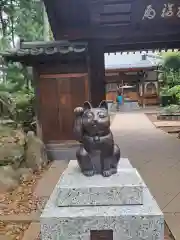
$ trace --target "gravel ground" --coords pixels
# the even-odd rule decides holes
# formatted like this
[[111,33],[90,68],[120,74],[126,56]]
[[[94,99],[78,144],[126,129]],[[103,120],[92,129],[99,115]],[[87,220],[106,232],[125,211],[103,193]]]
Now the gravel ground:
[[[42,174],[46,171],[48,167],[41,171],[31,175],[29,178],[24,181],[21,182],[18,188],[11,192],[0,194],[0,217],[2,216],[15,214],[16,215],[23,214],[27,214],[27,215],[36,210],[40,208],[41,208],[42,210],[40,201],[35,197],[33,196],[33,192],[36,185],[38,181],[42,176]],[[18,224],[9,222],[7,223],[0,221],[0,238],[1,240],[1,236],[6,237],[5,239],[10,240],[22,240],[24,233],[24,232],[29,226],[29,224],[19,221],[19,223]]]
[[18,188],[11,192],[0,194],[0,216],[2,215],[19,214],[23,213],[28,214],[33,211],[36,210],[37,206],[37,201],[38,201],[33,195],[33,191],[36,184],[39,179],[40,179],[43,171],[38,173],[31,175],[27,181],[22,181]]
[[29,225],[30,224],[25,224],[21,223],[21,224],[10,223],[6,224],[2,222],[0,222],[0,237],[2,236],[5,238],[3,239],[14,240],[21,240],[23,238],[24,232],[24,231],[28,229]]

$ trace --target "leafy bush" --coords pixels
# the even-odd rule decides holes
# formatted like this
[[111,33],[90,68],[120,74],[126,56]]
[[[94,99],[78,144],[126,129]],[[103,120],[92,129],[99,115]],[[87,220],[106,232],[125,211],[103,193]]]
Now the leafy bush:
[[167,69],[173,69],[175,71],[179,71],[180,67],[180,53],[178,52],[168,52],[164,54],[164,59],[163,66]]
[[160,93],[161,96],[172,96],[172,97],[178,105],[180,98],[180,74],[180,53],[178,52],[168,52],[163,55],[163,63],[161,67],[160,68],[161,71],[159,75],[159,80],[161,81],[162,85]]
[[31,92],[31,94],[23,94],[23,96],[20,92],[20,94],[16,95],[15,99],[16,105],[16,122],[22,125],[23,128],[25,132],[27,132],[31,130],[34,131],[36,131],[34,126],[33,124],[35,116],[34,105],[34,96]]
[[0,91],[0,113],[1,117],[5,118],[12,119],[16,125],[20,124],[23,128],[25,132],[31,130],[36,132],[35,125],[32,124],[34,121],[35,114],[34,109],[34,96],[33,92],[18,92],[15,94],[9,94],[6,92]]
[[16,112],[16,105],[12,97],[9,93],[4,91],[0,91],[0,114],[1,116],[10,117],[12,119],[13,119]]
[[178,104],[179,102],[180,104],[180,85],[177,85],[173,87],[168,90],[168,92],[170,95],[175,97]]
[[169,91],[169,87],[167,86],[163,87],[162,87],[160,92],[160,96],[169,96],[170,95]]
[[172,114],[179,113],[180,111],[180,106],[178,105],[172,105],[174,104],[170,105],[166,107],[165,107],[161,110],[161,114]]

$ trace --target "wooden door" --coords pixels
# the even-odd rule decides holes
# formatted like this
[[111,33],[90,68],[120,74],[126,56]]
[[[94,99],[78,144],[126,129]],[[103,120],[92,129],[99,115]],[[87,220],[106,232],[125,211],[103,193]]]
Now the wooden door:
[[44,142],[46,143],[63,141],[64,140],[73,140],[74,138],[73,134],[74,108],[77,106],[82,106],[84,101],[89,100],[88,87],[88,80],[86,75],[79,75],[69,76],[63,75],[62,78],[60,74],[54,78],[47,78],[40,79],[40,120],[42,127],[42,133]]
[[87,83],[87,80],[83,77],[80,77],[76,78],[69,78],[59,79],[58,82],[58,91],[59,105],[59,122],[61,135],[61,139],[65,140],[74,139],[73,132],[74,110],[74,108],[78,106],[82,106],[83,102],[88,99],[86,87]]
[[45,143],[48,143],[49,139],[51,139],[55,141],[59,139],[59,131],[58,110],[58,103],[57,98],[58,94],[57,83],[56,79],[40,79],[39,86],[39,121],[41,125],[42,129],[42,136]]

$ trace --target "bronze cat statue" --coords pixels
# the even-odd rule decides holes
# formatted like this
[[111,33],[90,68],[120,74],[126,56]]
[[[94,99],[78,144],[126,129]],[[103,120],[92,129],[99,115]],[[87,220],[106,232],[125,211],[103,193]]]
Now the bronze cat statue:
[[[117,172],[117,167],[120,157],[120,150],[118,145],[114,144],[113,136],[110,127],[110,118],[108,112],[108,107],[106,101],[102,101],[98,108],[93,108],[89,102],[85,102],[83,107],[78,107],[74,109],[75,118],[74,125],[74,131],[77,142],[78,141],[81,143],[79,148],[77,150],[76,155],[79,166],[82,172],[86,176],[92,176],[99,173],[103,175],[104,177],[108,177]],[[99,152],[99,169],[98,171],[97,158],[94,164],[92,160],[95,155],[98,155]]]

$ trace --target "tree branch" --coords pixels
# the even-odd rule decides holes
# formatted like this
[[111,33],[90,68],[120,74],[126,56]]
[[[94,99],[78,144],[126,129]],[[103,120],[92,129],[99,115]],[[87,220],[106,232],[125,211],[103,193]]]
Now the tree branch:
[[13,11],[14,9],[13,0],[10,1],[11,5],[11,9],[12,13],[10,16],[11,24],[11,33],[13,46],[15,49],[15,45],[14,32],[14,20]]
[[2,16],[3,12],[1,6],[0,9],[0,20],[2,28],[2,33],[4,38],[6,35],[6,24],[4,23],[3,14]]

